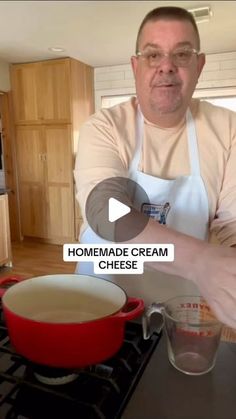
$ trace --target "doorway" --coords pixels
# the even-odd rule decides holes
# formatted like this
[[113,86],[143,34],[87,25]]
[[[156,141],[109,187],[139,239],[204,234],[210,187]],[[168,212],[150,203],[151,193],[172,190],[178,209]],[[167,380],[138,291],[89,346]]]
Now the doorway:
[[[3,143],[2,134],[3,136],[2,127],[2,121],[1,108],[0,110],[0,188],[5,188],[5,175],[4,166],[3,149]],[[0,93],[1,95],[3,94],[1,93]]]
[[11,241],[19,241],[21,238],[20,233],[19,214],[18,193],[16,177],[16,164],[14,142],[13,140],[14,132],[13,122],[11,118],[12,112],[10,92],[0,92],[0,122],[1,154],[0,187],[8,190],[9,206],[10,229],[11,233]]

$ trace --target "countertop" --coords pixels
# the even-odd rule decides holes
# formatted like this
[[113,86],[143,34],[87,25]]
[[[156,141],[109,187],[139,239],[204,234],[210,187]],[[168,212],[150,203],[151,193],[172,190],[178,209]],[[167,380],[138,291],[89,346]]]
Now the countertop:
[[163,335],[148,364],[139,383],[128,404],[122,416],[122,419],[236,419],[236,343],[221,342],[219,348],[215,368],[210,372],[201,376],[188,376],[176,370],[168,361],[165,335]]

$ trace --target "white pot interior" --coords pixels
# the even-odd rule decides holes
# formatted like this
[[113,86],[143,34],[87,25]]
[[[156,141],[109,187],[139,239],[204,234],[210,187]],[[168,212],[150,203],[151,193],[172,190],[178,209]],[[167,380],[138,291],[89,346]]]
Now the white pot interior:
[[43,322],[64,323],[84,322],[93,320],[108,316],[117,312],[125,305],[127,298],[126,294],[122,288],[110,282],[95,277],[75,274],[67,275],[62,274],[37,277],[23,281],[13,286],[7,290],[2,299],[5,306],[14,313],[25,318]]

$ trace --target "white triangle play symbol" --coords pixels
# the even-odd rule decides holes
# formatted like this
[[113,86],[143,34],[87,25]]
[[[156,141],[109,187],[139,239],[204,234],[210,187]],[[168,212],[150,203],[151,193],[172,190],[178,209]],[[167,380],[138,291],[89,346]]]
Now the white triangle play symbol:
[[114,198],[109,198],[108,214],[108,218],[110,222],[113,222],[124,216],[130,212],[131,211],[130,207],[126,205]]

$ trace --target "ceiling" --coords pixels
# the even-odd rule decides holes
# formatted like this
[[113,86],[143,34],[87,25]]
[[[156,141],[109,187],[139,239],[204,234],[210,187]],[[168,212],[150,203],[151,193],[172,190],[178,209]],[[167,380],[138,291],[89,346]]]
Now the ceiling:
[[[69,56],[80,60],[95,67],[128,63],[130,57],[133,53],[138,28],[145,14],[156,7],[164,5],[175,5],[187,8],[193,8],[205,6],[211,6],[213,14],[209,22],[199,23],[199,29],[202,42],[202,50],[208,53],[236,51],[236,28],[235,24],[236,8],[236,1],[197,1],[92,1],[0,1],[0,59],[10,63],[34,61]],[[62,47],[66,50],[60,53],[50,52],[48,47]]]

